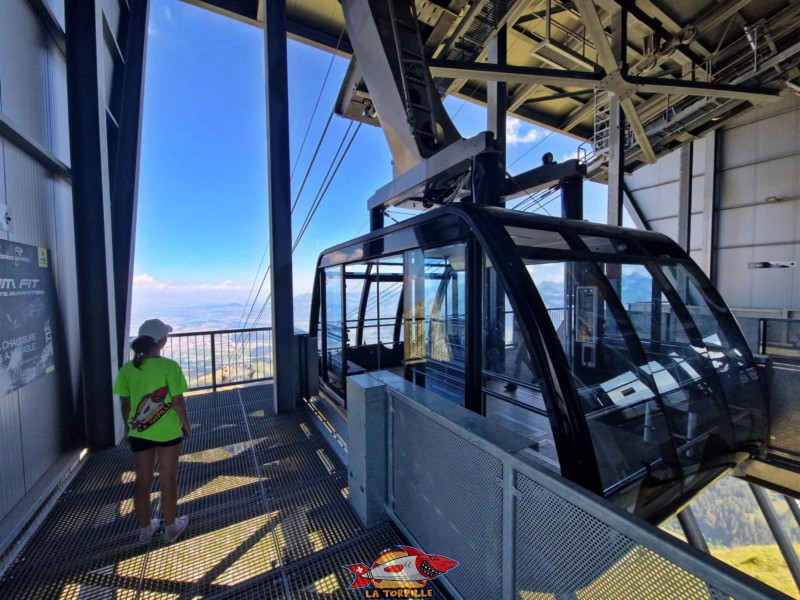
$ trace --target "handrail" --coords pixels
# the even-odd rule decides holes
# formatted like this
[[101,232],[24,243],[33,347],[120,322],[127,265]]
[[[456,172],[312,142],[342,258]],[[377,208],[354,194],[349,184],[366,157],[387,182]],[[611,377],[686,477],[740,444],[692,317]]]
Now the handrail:
[[272,346],[271,327],[258,327],[200,331],[179,332],[170,334],[162,355],[179,363],[187,379],[190,391],[211,389],[215,391],[220,387],[266,381],[273,379],[272,366]]

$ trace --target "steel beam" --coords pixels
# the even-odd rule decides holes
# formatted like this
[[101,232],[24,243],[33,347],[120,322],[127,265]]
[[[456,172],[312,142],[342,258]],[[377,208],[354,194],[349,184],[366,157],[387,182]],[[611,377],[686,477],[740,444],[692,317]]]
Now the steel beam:
[[[474,62],[481,62],[487,58],[492,42],[500,30],[513,25],[522,14],[534,4],[534,0],[515,0],[515,4],[507,11],[505,15],[496,25],[493,32],[485,42],[483,48],[476,58],[474,58]],[[451,48],[469,27],[477,16],[482,8],[486,3],[484,0],[477,0],[470,8],[467,14],[458,26],[458,37],[455,35],[448,40],[446,48]],[[466,79],[462,78],[451,82],[444,95],[448,95],[454,93],[466,83]],[[438,56],[446,56],[446,52],[442,51]]]
[[71,181],[71,172],[69,167],[64,163],[48,149],[37,141],[31,138],[15,123],[6,115],[0,110],[0,136],[12,143],[44,167],[52,174],[62,178],[67,181]]
[[623,205],[628,211],[636,227],[641,230],[651,230],[651,228],[635,198],[625,183],[623,182],[622,186],[623,192]]
[[748,484],[762,512],[783,556],[796,585],[800,588],[800,561],[791,541],[787,534],[783,530],[779,518],[775,509],[768,497],[764,489],[753,484]]
[[[487,128],[494,133],[494,150],[474,159],[483,163],[483,170],[489,184],[484,190],[489,193],[480,199],[487,204],[495,206],[500,206],[500,183],[505,178],[506,164],[506,119],[508,99],[507,83],[500,81],[488,82],[487,93]],[[502,26],[497,32],[490,45],[489,54],[490,62],[499,66],[507,65],[507,26]],[[478,170],[473,169],[473,178]],[[473,201],[478,202],[477,198],[473,197]]]
[[624,71],[621,71],[596,9],[592,0],[574,0],[582,17],[588,36],[594,43],[600,65],[607,73],[606,82],[612,84],[607,89],[620,97],[620,102],[641,150],[648,163],[655,163],[656,157],[632,100],[623,83]]
[[704,176],[703,195],[703,224],[702,247],[702,257],[700,266],[711,281],[715,282],[715,250],[717,203],[717,185],[718,181],[717,168],[717,131],[712,131],[705,138]]
[[580,71],[566,71],[562,70],[508,65],[502,67],[490,64],[457,61],[431,60],[428,64],[432,74],[438,77],[472,79],[491,81],[499,81],[545,85],[595,87],[602,85],[603,76],[595,73]]
[[68,97],[74,221],[81,345],[82,351],[80,374],[86,445],[93,450],[110,447],[116,444],[115,415],[112,388],[117,359],[116,320],[114,306],[114,282],[112,258],[110,191],[104,91],[99,83],[105,80],[102,60],[103,40],[101,9],[99,0],[65,0],[66,25]]
[[[607,223],[613,225],[622,225],[623,192],[625,161],[625,143],[626,121],[619,95],[608,92],[609,108],[609,137],[607,205]],[[621,73],[627,73],[627,10],[618,8],[612,15],[612,49],[615,61]]]
[[692,168],[693,156],[693,143],[689,143],[680,149],[679,181],[678,212],[678,222],[677,243],[688,253],[690,249],[691,216],[692,208],[692,182],[693,172]]
[[268,164],[269,214],[269,228],[271,271],[271,299],[273,339],[274,408],[278,414],[295,410],[297,392],[295,376],[299,370],[297,358],[294,354],[294,328],[292,264],[292,239],[289,136],[287,55],[286,28],[286,0],[271,0],[265,3],[265,64]]
[[763,87],[751,88],[743,88],[739,85],[733,85],[682,80],[673,80],[661,78],[634,76],[624,76],[623,80],[634,88],[636,92],[702,96],[709,97],[746,100],[754,103],[761,102],[774,102],[780,100],[781,96],[778,92]]
[[121,80],[119,132],[110,183],[115,297],[116,304],[117,354],[119,364],[123,363],[128,354],[127,343],[130,322],[131,294],[133,279],[135,232],[138,198],[138,182],[143,101],[144,73],[149,7],[149,0],[129,0],[129,17],[127,21],[127,35],[121,36],[126,42],[124,50],[124,73]]
[[698,523],[690,507],[687,506],[685,509],[679,512],[677,516],[682,529],[689,543],[696,548],[706,553],[709,553],[709,549]]

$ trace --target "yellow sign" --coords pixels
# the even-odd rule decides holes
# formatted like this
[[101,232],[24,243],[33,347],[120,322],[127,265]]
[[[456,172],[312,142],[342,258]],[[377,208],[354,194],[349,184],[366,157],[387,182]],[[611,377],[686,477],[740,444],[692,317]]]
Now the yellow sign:
[[47,249],[42,247],[38,247],[38,257],[39,267],[44,268],[48,268],[48,256]]

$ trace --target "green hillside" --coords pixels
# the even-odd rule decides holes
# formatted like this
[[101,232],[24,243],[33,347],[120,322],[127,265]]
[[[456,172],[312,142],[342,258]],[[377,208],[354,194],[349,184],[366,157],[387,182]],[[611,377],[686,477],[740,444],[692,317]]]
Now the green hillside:
[[[749,546],[727,549],[712,549],[712,553],[715,557],[778,590],[794,598],[800,599],[800,594],[777,546]],[[795,551],[800,553],[800,544],[794,544]]]
[[[713,556],[734,567],[793,597],[800,599],[800,594],[764,518],[748,485],[740,480],[732,477],[725,477],[700,496],[690,505]],[[783,530],[795,544],[796,551],[800,554],[800,528],[791,511],[786,497],[770,492],[766,492],[778,516]],[[673,518],[662,527],[683,540],[683,534],[677,519]]]

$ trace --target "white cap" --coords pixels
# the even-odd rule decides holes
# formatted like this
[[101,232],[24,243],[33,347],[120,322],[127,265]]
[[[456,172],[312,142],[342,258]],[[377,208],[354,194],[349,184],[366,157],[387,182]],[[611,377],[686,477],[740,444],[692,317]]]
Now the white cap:
[[167,335],[174,329],[170,326],[165,324],[159,319],[147,319],[139,328],[138,333],[138,337],[146,336],[151,337],[154,341],[159,341],[167,337]]

